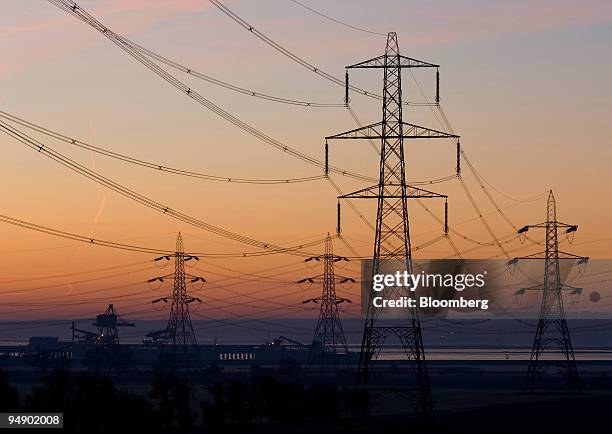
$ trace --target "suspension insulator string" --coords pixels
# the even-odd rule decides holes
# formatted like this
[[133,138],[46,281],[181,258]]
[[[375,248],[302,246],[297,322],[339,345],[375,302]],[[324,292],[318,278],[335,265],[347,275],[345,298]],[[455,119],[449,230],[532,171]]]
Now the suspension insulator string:
[[349,75],[348,68],[345,72],[345,104],[348,108],[349,102]]
[[436,105],[439,105],[440,101],[440,79],[439,70],[440,69],[436,68],[436,95],[435,99]]
[[461,149],[460,142],[458,139],[456,146],[457,151],[456,162],[456,173],[458,177],[461,175],[461,166],[460,161]]
[[325,155],[324,170],[324,174],[327,176],[329,173],[329,147],[328,142],[326,139],[325,146]]
[[337,235],[340,235],[342,231],[341,230],[341,208],[340,201],[338,201],[337,204],[337,227],[336,229]]
[[445,198],[445,210],[444,229],[444,236],[447,237],[448,235],[449,228],[448,227],[448,200],[449,199]]

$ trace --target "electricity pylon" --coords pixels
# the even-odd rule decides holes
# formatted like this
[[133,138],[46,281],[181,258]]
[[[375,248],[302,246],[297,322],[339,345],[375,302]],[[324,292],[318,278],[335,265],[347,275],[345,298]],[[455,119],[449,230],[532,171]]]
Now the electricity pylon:
[[541,379],[542,371],[553,364],[550,360],[543,360],[544,353],[550,345],[556,346],[556,351],[547,351],[552,352],[560,351],[562,355],[560,367],[567,386],[571,391],[580,388],[580,379],[576,364],[574,352],[564,310],[562,291],[567,290],[577,294],[581,289],[561,283],[559,260],[575,260],[579,265],[588,262],[588,257],[583,257],[560,251],[558,245],[558,231],[563,228],[567,234],[577,231],[578,226],[558,222],[556,216],[556,202],[551,189],[547,201],[547,221],[536,225],[529,225],[519,229],[518,233],[523,234],[531,228],[541,228],[546,230],[546,251],[515,258],[511,262],[515,263],[522,259],[535,259],[544,260],[544,280],[543,284],[523,289],[542,291],[542,297],[541,306],[537,328],[532,348],[527,374],[527,387],[531,392],[537,387]]
[[315,330],[309,354],[308,365],[318,367],[322,373],[328,373],[336,370],[340,356],[348,357],[348,348],[340,319],[338,305],[344,303],[352,303],[349,299],[336,296],[336,279],[338,283],[355,282],[351,277],[337,276],[334,271],[334,263],[349,260],[345,257],[334,255],[333,250],[332,238],[328,234],[325,244],[325,252],[323,256],[319,256],[307,258],[305,262],[323,260],[324,266],[324,271],[322,275],[315,276],[302,279],[298,283],[308,282],[313,283],[322,281],[322,296],[305,300],[303,304],[312,303],[320,304],[319,318]]
[[[458,136],[404,122],[402,116],[401,68],[440,68],[437,65],[402,56],[399,51],[396,33],[392,32],[388,34],[385,54],[347,67],[346,103],[348,104],[348,69],[359,68],[381,68],[384,72],[382,121],[326,138],[326,174],[328,169],[328,139],[380,139],[380,172],[378,184],[338,198],[376,198],[378,203],[372,269],[372,276],[380,273],[389,265],[400,263],[407,272],[412,273],[411,246],[407,202],[408,198],[442,198],[446,200],[447,196],[407,185],[405,170],[404,139],[453,138],[458,140]],[[419,317],[416,309],[407,309],[406,317],[399,320],[382,320],[372,303],[373,291],[368,291],[369,296],[356,383],[357,388],[383,392],[392,391],[408,397],[415,405],[416,411],[428,417],[433,411],[429,380],[426,365]],[[396,381],[390,386],[369,384],[374,363],[388,338],[393,336],[399,340],[414,372],[414,384],[400,384]],[[400,296],[415,297],[414,293],[401,288],[388,288],[386,294],[393,297]],[[440,100],[437,94],[436,102]]]
[[153,300],[153,304],[172,301],[169,319],[165,330],[160,336],[162,347],[161,357],[168,362],[189,367],[197,366],[200,361],[200,357],[195,334],[191,320],[189,306],[193,302],[201,303],[201,299],[188,295],[186,279],[188,278],[191,283],[199,282],[205,282],[204,278],[185,273],[185,262],[192,260],[199,260],[198,256],[188,255],[184,253],[182,236],[179,231],[176,242],[176,249],[174,254],[156,258],[155,261],[168,260],[174,256],[175,270],[173,274],[149,279],[149,282],[163,282],[165,278],[173,277],[173,294],[169,297],[163,297]]

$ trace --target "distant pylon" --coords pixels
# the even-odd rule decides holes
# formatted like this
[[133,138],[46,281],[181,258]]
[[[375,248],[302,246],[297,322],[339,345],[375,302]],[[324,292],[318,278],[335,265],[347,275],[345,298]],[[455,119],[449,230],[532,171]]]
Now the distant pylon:
[[[571,233],[577,231],[577,226],[558,222],[556,215],[556,202],[551,189],[547,201],[547,221],[536,225],[523,226],[517,233],[522,234],[533,228],[542,228],[546,230],[546,251],[516,258],[511,262],[515,263],[521,259],[535,259],[544,260],[544,280],[543,284],[523,289],[542,291],[542,297],[541,306],[537,328],[532,348],[527,374],[527,388],[532,391],[539,386],[543,372],[548,367],[558,363],[551,360],[544,360],[542,356],[547,350],[550,354],[559,351],[562,355],[561,368],[563,376],[567,386],[571,391],[580,388],[580,380],[569,330],[565,316],[562,291],[567,290],[577,294],[581,289],[561,283],[559,259],[576,260],[579,264],[588,262],[588,257],[583,257],[560,251],[558,245],[558,232],[559,228],[565,229],[565,233]],[[555,346],[557,350],[549,350],[550,345]]]
[[155,261],[168,260],[173,256],[175,261],[175,270],[173,274],[149,279],[149,282],[159,281],[163,282],[165,278],[173,276],[173,293],[171,297],[163,297],[153,300],[153,304],[161,302],[166,303],[172,299],[170,314],[166,329],[160,337],[162,345],[162,357],[170,363],[193,367],[199,365],[200,357],[195,333],[191,320],[189,306],[193,302],[201,303],[201,298],[189,296],[187,290],[186,277],[193,283],[198,281],[205,282],[204,278],[185,273],[185,262],[192,260],[199,260],[198,256],[188,255],[184,253],[182,236],[179,231],[176,242],[176,249],[174,254],[156,258]]
[[[448,198],[444,195],[407,185],[405,172],[404,139],[447,138],[458,139],[458,136],[404,122],[402,116],[403,109],[401,79],[401,68],[435,68],[437,72],[439,66],[400,55],[396,32],[388,34],[385,54],[347,67],[345,100],[348,105],[348,68],[381,68],[384,72],[382,121],[326,138],[326,174],[328,170],[328,139],[380,139],[380,171],[378,184],[338,198],[374,198],[378,201],[372,270],[372,275],[383,273],[387,266],[400,264],[408,272],[412,274],[411,248],[407,200],[411,198]],[[356,383],[357,388],[378,391],[390,391],[406,396],[414,403],[417,411],[425,416],[431,415],[433,409],[418,312],[410,308],[406,318],[391,321],[381,320],[372,303],[372,291],[368,291],[369,296]],[[396,381],[371,384],[372,367],[389,337],[397,339],[403,348],[413,373],[412,381],[405,375],[406,384]],[[388,288],[387,296],[402,296],[415,297],[414,293],[401,288]],[[440,78],[436,72],[436,81]]]
[[338,366],[341,356],[348,357],[348,348],[339,314],[338,304],[351,303],[349,299],[336,296],[336,279],[339,283],[356,282],[353,278],[335,275],[334,264],[340,261],[349,261],[346,257],[334,255],[333,250],[332,238],[328,234],[325,244],[325,254],[321,256],[307,258],[305,262],[324,260],[324,274],[300,280],[299,284],[307,281],[312,283],[322,280],[322,296],[305,300],[303,304],[312,303],[320,304],[319,316],[309,353],[308,366],[318,368],[323,373],[329,373],[335,371]]

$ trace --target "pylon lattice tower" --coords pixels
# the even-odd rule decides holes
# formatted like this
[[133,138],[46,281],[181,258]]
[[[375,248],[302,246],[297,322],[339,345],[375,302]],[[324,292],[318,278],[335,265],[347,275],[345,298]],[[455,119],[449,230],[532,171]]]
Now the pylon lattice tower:
[[307,258],[305,262],[323,260],[324,266],[324,271],[322,275],[301,279],[299,283],[308,282],[313,283],[322,281],[322,296],[305,300],[303,304],[312,303],[320,304],[319,317],[315,330],[309,354],[308,366],[318,367],[321,373],[329,373],[335,371],[338,366],[340,357],[348,357],[348,348],[340,318],[338,305],[344,303],[352,303],[349,299],[336,296],[336,283],[356,282],[353,278],[335,275],[334,264],[340,261],[349,261],[346,257],[334,255],[332,239],[328,234],[325,244],[325,254],[321,256]]
[[580,388],[580,380],[569,330],[565,316],[562,291],[581,292],[581,288],[577,288],[561,283],[560,260],[565,259],[574,260],[581,264],[588,262],[588,257],[584,257],[565,252],[559,251],[558,235],[559,229],[564,229],[567,234],[577,231],[577,226],[558,222],[556,214],[556,201],[551,189],[547,201],[547,220],[543,223],[525,226],[517,231],[520,235],[532,228],[541,228],[546,230],[546,238],[545,251],[514,259],[513,262],[523,259],[533,259],[544,260],[544,279],[543,284],[523,289],[542,291],[542,298],[539,318],[527,372],[527,386],[529,390],[534,390],[541,383],[543,371],[553,364],[543,358],[545,352],[550,351],[549,346],[555,346],[562,355],[560,366],[567,386],[571,391]]
[[[388,34],[385,54],[347,67],[345,99],[348,105],[348,68],[381,68],[384,72],[382,121],[326,138],[326,173],[328,168],[328,139],[381,139],[379,184],[342,196],[338,198],[377,198],[376,229],[372,267],[372,275],[381,273],[387,265],[400,263],[407,272],[412,273],[411,246],[407,202],[408,198],[442,198],[446,200],[447,196],[407,185],[405,170],[404,139],[443,138],[457,138],[457,152],[459,152],[458,136],[404,122],[402,116],[402,100],[401,69],[406,68],[436,68],[436,104],[439,100],[439,66],[400,55],[396,33],[392,32]],[[416,410],[427,417],[433,410],[419,317],[416,309],[408,309],[407,318],[393,321],[379,318],[379,314],[372,304],[372,292],[370,289],[356,382],[357,388],[378,391],[393,391],[406,396],[414,402]],[[399,340],[414,372],[414,385],[371,385],[371,375],[374,364],[387,340],[391,335]],[[389,297],[396,296],[414,297],[414,293],[408,292],[403,288],[388,288],[386,293]]]
[[163,282],[165,278],[173,277],[173,293],[171,297],[163,297],[156,299],[151,303],[168,303],[171,299],[171,307],[169,319],[166,328],[159,338],[162,345],[162,357],[173,364],[188,366],[196,366],[200,361],[200,357],[195,332],[192,324],[190,312],[190,304],[203,302],[200,298],[189,295],[187,289],[187,277],[192,284],[199,281],[205,282],[204,278],[186,273],[185,268],[185,262],[199,259],[196,255],[185,255],[182,237],[180,231],[177,237],[175,253],[157,258],[154,261],[169,260],[173,256],[175,264],[174,274],[149,279],[149,282],[159,281]]

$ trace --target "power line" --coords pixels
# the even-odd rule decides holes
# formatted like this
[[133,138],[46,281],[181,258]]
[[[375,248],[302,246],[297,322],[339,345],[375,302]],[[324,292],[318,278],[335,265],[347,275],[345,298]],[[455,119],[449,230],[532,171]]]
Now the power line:
[[[207,82],[241,94],[257,98],[274,102],[292,105],[308,107],[344,107],[343,103],[323,103],[285,98],[254,91],[216,78],[198,71],[166,57],[138,44],[124,36],[115,32],[112,32],[114,37],[126,44],[148,56],[166,65]],[[77,11],[79,9],[85,13],[85,11],[73,2],[48,0],[53,4],[61,8],[67,12],[79,18],[97,30],[106,33],[102,29],[111,32],[107,27],[97,20],[95,24],[87,21],[81,17]]]
[[373,31],[358,27],[339,20],[332,17],[314,9],[296,0],[289,0],[294,3],[312,12],[328,20],[346,27],[362,32],[374,35],[382,36],[386,36],[386,34]]
[[[89,244],[94,245],[135,252],[158,255],[167,255],[173,253],[169,250],[119,243],[81,235],[60,230],[36,224],[4,215],[0,215],[0,222],[9,224],[30,230],[58,237]],[[276,252],[255,252],[233,253],[224,254],[222,253],[198,252],[190,252],[188,253],[199,257],[218,258],[247,257],[268,255],[278,253]],[[312,244],[313,246],[321,243],[323,241],[319,241]],[[311,247],[307,244],[299,247]]]
[[119,184],[80,164],[36,140],[26,134],[0,120],[0,130],[25,145],[43,155],[76,172],[136,202],[181,221],[225,238],[266,250],[262,252],[243,253],[242,256],[253,255],[264,255],[278,253],[288,253],[302,256],[307,254],[298,251],[304,248],[322,243],[325,239],[293,247],[283,247],[244,236],[218,227],[172,209]]
[[[305,249],[323,243],[325,238],[290,247],[284,247],[246,237],[215,226],[170,208],[115,182],[69,158],[5,122],[0,120],[0,130],[6,134],[39,153],[80,174],[120,194],[141,204],[170,216],[174,218],[223,237],[264,249],[266,251],[231,253],[224,254],[214,253],[203,253],[197,255],[211,257],[237,257],[260,256],[281,253],[294,254],[300,256],[312,256]],[[92,244],[96,244],[130,250],[156,254],[167,254],[168,250],[143,248],[136,246],[106,241],[47,228],[6,216],[1,216],[0,221],[59,236],[61,232],[63,237]],[[327,178],[338,192],[338,187],[328,176]],[[365,222],[369,224],[361,214],[359,214]],[[359,259],[362,257],[356,257],[352,259]]]
[[[266,143],[286,153],[307,163],[323,169],[325,166],[324,162],[287,145],[282,142],[271,137],[223,109],[172,75],[121,39],[121,38],[90,15],[74,2],[66,0],[47,0],[51,3],[95,28],[121,49],[170,84],[198,103],[230,123]],[[372,178],[345,170],[337,167],[329,167],[329,171],[351,178],[371,181]]]
[[[111,279],[116,277],[125,276],[136,273],[149,270],[154,267],[150,266],[149,267],[117,273],[95,277],[94,278],[84,279],[78,281],[68,282],[71,284],[76,284],[94,282],[102,280]],[[55,284],[35,287],[33,288],[25,288],[9,290],[4,290],[0,291],[0,294],[3,295],[29,292],[60,287],[68,285],[66,283]]]
[[197,71],[192,68],[187,67],[158,54],[120,35],[116,35],[126,43],[145,54],[173,68],[195,77],[230,90],[237,92],[241,94],[266,100],[285,104],[308,107],[316,107],[320,108],[325,107],[335,108],[344,107],[344,103],[323,103],[289,99],[274,96],[246,89],[224,81],[215,78]]
[[[484,185],[483,181],[490,185],[489,183],[484,180],[467,157],[462,146],[459,150],[459,157],[465,162],[487,197],[493,206],[500,215],[513,229],[517,229],[493,198]],[[455,133],[440,103],[435,104],[441,116],[438,117],[418,81],[414,74],[410,71],[412,78],[426,103],[430,108],[432,114],[444,131]],[[505,252],[480,210],[466,184],[463,178],[459,174],[458,178],[463,189],[477,215],[491,236],[494,242],[505,255]],[[533,244],[542,244],[530,238],[526,238]],[[524,202],[535,200],[541,196],[537,195]],[[506,195],[499,193],[507,197]]]
[[[104,296],[72,301],[64,301],[57,303],[47,303],[41,304],[42,307],[35,308],[29,307],[27,309],[17,310],[11,309],[8,313],[12,314],[16,313],[31,312],[48,312],[63,308],[67,306],[79,306],[99,303],[108,301],[109,295],[102,295]],[[138,301],[137,305],[141,305],[140,300],[146,299],[150,299],[151,295],[151,292],[147,290],[143,290],[125,294],[114,295],[110,298],[114,300],[122,299],[126,299],[130,301]],[[124,288],[136,285],[134,284],[129,284],[127,285],[122,285],[111,288],[113,289]],[[35,304],[23,303],[19,303],[18,306],[38,306]],[[133,296],[146,294],[140,297],[135,297]]]
[[319,180],[325,178],[325,175],[321,175],[296,178],[272,179],[241,178],[237,177],[228,177],[213,175],[171,167],[143,160],[96,146],[70,137],[11,114],[7,112],[0,110],[0,117],[63,142],[112,158],[125,162],[158,171],[184,176],[228,183],[261,184],[269,185],[272,184],[280,184],[299,183]]
[[4,280],[0,281],[1,284],[16,283],[31,281],[53,279],[59,278],[76,276],[78,275],[95,274],[106,271],[114,270],[122,268],[127,268],[132,267],[136,265],[143,265],[151,261],[143,261],[135,262],[96,269],[77,272],[66,273],[31,277],[27,278],[23,278]]
[[[85,236],[72,233],[39,225],[4,215],[0,215],[0,222],[43,233],[54,236],[94,245],[98,245],[117,249],[150,254],[168,254],[172,251],[162,249],[158,249],[113,242]],[[204,255],[198,254],[200,256]]]
[[[375,93],[368,91],[347,83],[343,80],[322,70],[279,44],[258,30],[227,7],[218,0],[210,0],[208,1],[230,18],[263,42],[301,66],[331,82],[343,87],[347,87],[353,91],[366,96],[379,100],[383,100],[383,97]],[[409,102],[404,102],[403,105],[413,105]]]

